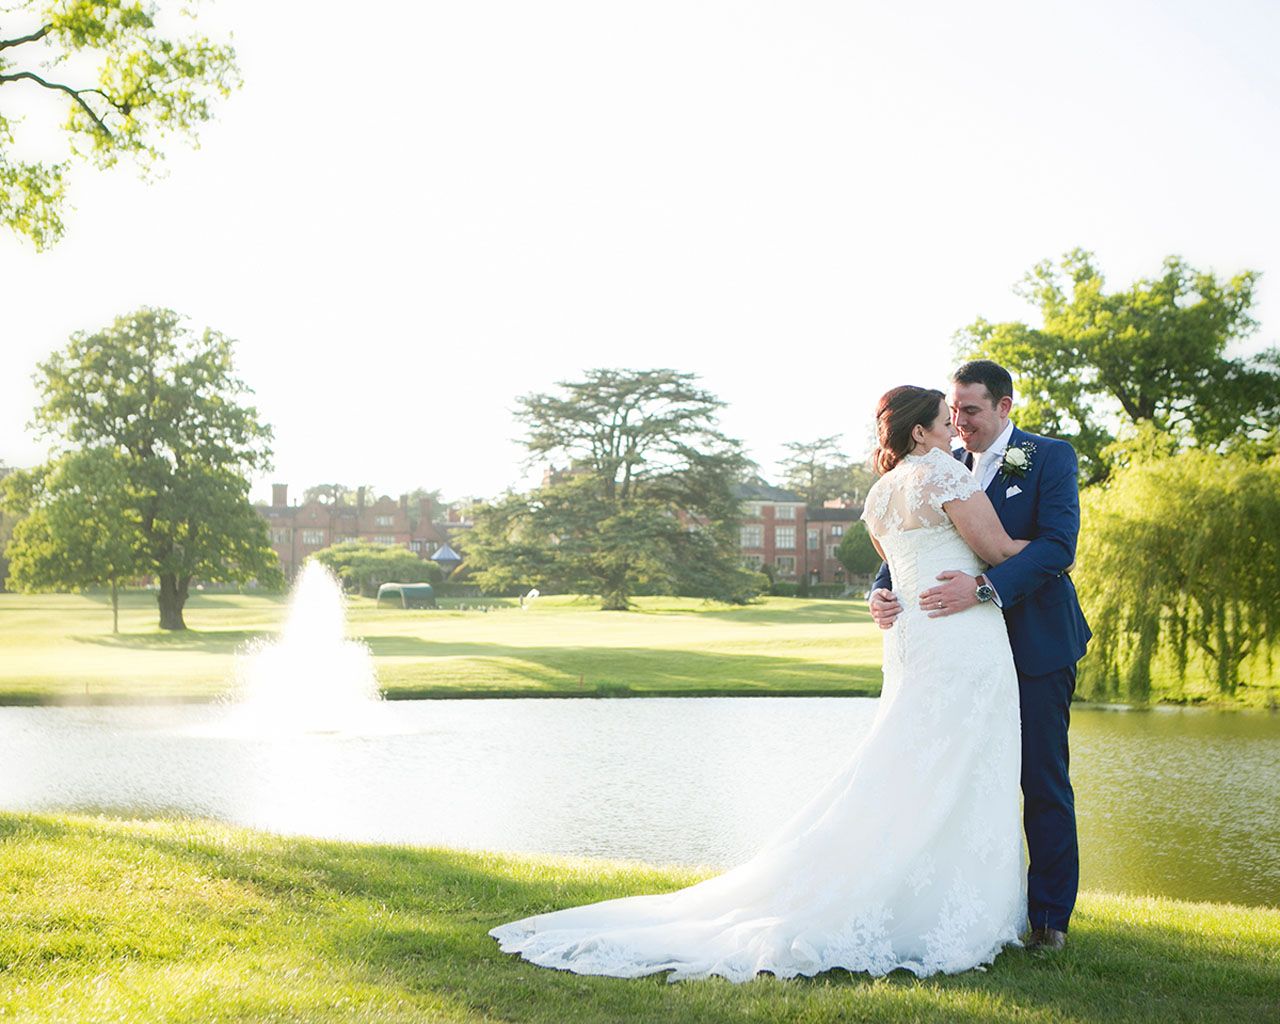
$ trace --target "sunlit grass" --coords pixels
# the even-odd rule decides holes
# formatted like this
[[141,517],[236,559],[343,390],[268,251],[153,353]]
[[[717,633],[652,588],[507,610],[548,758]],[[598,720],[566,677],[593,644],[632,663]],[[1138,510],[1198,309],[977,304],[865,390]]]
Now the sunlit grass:
[[[878,693],[881,640],[864,608],[853,602],[774,599],[744,608],[681,599],[641,598],[634,613],[603,613],[592,599],[547,596],[525,611],[510,601],[426,611],[379,609],[368,599],[350,601],[349,632],[371,646],[381,686],[392,696],[451,696],[481,694],[712,693]],[[227,690],[233,678],[235,653],[257,638],[268,638],[284,623],[285,601],[274,596],[195,595],[188,604],[186,633],[164,633],[157,628],[154,598],[143,593],[125,596],[120,635],[112,635],[109,606],[91,596],[0,594],[0,699],[27,700],[106,698],[207,699]]]
[[1066,953],[1044,961],[1017,949],[1004,952],[989,971],[919,980],[902,972],[878,981],[841,972],[784,982],[767,976],[740,986],[717,979],[671,985],[661,976],[632,980],[584,977],[535,967],[501,952],[486,933],[495,924],[539,911],[627,894],[670,890],[698,879],[699,873],[618,862],[523,857],[283,838],[204,822],[0,816],[0,1019],[34,1021],[435,1021],[625,1022],[642,1021],[906,1021],[1165,1022],[1274,1020],[1280,1008],[1280,910],[1086,894],[1081,900]]
[[[881,637],[861,602],[773,598],[743,608],[681,598],[640,598],[633,613],[601,612],[595,598],[546,596],[524,611],[512,600],[454,600],[437,610],[378,609],[371,599],[349,601],[349,633],[370,645],[381,687],[392,697],[589,695],[878,694],[881,681]],[[165,633],[158,629],[154,595],[132,592],[123,597],[120,635],[112,634],[109,603],[103,595],[0,595],[0,702],[45,702],[63,700],[208,700],[226,692],[232,684],[237,650],[274,635],[283,623],[287,605],[283,596],[198,593],[187,603],[187,632]],[[1262,707],[1280,703],[1280,657],[1269,666],[1259,657],[1233,704]],[[1155,699],[1226,704],[1207,681],[1194,676],[1184,685],[1158,662]]]

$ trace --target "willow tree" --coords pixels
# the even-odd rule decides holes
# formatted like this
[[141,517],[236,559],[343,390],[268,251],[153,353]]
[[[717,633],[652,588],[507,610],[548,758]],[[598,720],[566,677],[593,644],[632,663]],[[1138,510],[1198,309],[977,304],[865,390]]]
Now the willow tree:
[[1078,550],[1079,587],[1094,634],[1089,657],[1082,668],[1082,685],[1096,697],[1124,693],[1133,700],[1147,700],[1152,688],[1152,661],[1159,655],[1167,656],[1184,682],[1191,666],[1206,666],[1220,693],[1235,694],[1244,660],[1259,655],[1268,666],[1280,631],[1280,458],[1261,463],[1246,458],[1194,450],[1167,457],[1137,459],[1115,474],[1106,486],[1092,488],[1082,494],[1082,533]]
[[636,371],[597,368],[578,381],[561,383],[559,393],[524,395],[517,414],[528,430],[525,443],[533,459],[547,458],[569,464],[567,469],[549,474],[543,486],[527,494],[510,494],[477,513],[475,529],[468,534],[466,568],[481,585],[496,589],[532,585],[542,589],[579,589],[601,595],[604,609],[626,610],[632,595],[644,590],[744,601],[760,592],[761,578],[740,566],[736,532],[738,510],[732,487],[747,464],[737,443],[718,431],[715,417],[723,403],[697,385],[695,376],[666,369]]
[[[42,249],[56,242],[64,232],[62,214],[69,171],[75,161],[105,168],[127,158],[146,176],[163,158],[167,141],[174,136],[195,143],[199,127],[213,116],[215,103],[241,84],[233,48],[197,33],[174,31],[193,16],[193,5],[173,2],[166,6],[139,0],[15,0],[0,9],[0,221]],[[62,124],[65,151],[42,153],[32,144],[21,145],[19,128],[40,120],[47,110],[36,102],[43,97],[52,97],[66,110]]]

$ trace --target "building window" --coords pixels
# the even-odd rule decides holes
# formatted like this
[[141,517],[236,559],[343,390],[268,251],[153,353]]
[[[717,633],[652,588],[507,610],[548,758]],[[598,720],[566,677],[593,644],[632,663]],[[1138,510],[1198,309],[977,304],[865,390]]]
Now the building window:
[[372,538],[374,543],[388,545],[394,545],[396,542],[396,537],[389,535],[376,535]]
[[316,546],[324,543],[324,530],[311,529],[302,531],[302,542],[306,545]]
[[411,542],[410,546],[412,551],[419,553],[422,551],[422,542],[416,540]]
[[742,509],[742,514],[744,518],[760,518],[762,510],[760,502],[748,502],[743,504]]
[[270,530],[271,542],[274,544],[284,544],[288,543],[289,537],[289,530],[280,528],[274,528]]
[[763,564],[763,557],[760,555],[747,555],[742,557],[742,563],[745,567],[758,570],[762,568]]
[[796,510],[794,505],[780,505],[776,507],[775,518],[786,520],[794,520],[796,517]]
[[826,557],[835,561],[838,557],[838,545],[832,544],[827,546],[826,553],[827,551]]
[[745,548],[759,548],[763,547],[763,526],[759,524],[743,525],[740,530],[740,547]]
[[807,530],[807,546],[808,550],[819,550],[821,542],[820,530],[815,528],[811,528]]
[[354,542],[358,539],[355,535],[345,534],[341,534],[336,537],[336,543],[347,543]]
[[794,556],[779,556],[775,558],[775,568],[778,574],[784,576],[795,576],[796,560]]
[[830,534],[834,537],[839,537],[843,536],[845,527],[840,524],[832,524]]
[[796,546],[796,531],[795,527],[776,527],[774,533],[774,547],[781,549],[794,549]]
[[375,525],[381,527],[388,527],[392,525],[393,517],[389,515],[379,515],[375,517]]

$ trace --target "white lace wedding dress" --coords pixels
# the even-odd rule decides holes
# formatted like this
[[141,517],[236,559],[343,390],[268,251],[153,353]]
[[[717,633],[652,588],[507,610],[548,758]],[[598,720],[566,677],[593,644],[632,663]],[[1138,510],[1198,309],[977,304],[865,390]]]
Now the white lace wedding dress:
[[751,859],[718,876],[672,893],[626,897],[539,914],[491,929],[503,951],[518,953],[535,964],[587,974],[633,977],[670,970],[669,981],[717,975],[743,982],[764,971],[785,978],[838,968],[880,976],[900,967],[919,975],[960,971],[991,962],[1004,945],[1015,942],[1026,915],[1019,800],[1020,731],[1016,677],[1001,611],[990,603],[934,620],[918,609],[916,597],[944,569],[981,572],[981,564],[941,510],[945,500],[969,498],[978,488],[971,474],[945,452],[936,449],[921,457],[908,457],[872,486],[863,517],[886,553],[904,611],[884,639],[884,685],[872,727],[845,764]]

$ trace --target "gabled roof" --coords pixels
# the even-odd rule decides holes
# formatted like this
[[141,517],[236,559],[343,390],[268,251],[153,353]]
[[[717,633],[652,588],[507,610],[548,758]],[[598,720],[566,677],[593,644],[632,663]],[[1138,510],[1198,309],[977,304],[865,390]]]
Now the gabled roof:
[[819,522],[823,521],[838,522],[852,522],[858,520],[861,514],[861,508],[825,508],[809,507],[806,517],[807,522]]
[[802,495],[792,491],[770,485],[759,479],[752,481],[741,482],[733,485],[732,491],[734,497],[740,500],[759,501],[767,501],[804,504],[805,500]]

